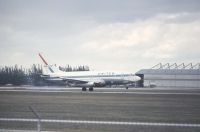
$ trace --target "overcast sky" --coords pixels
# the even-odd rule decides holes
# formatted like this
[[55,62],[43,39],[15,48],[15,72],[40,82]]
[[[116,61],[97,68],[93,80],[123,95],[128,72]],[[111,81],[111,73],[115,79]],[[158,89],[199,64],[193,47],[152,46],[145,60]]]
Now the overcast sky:
[[68,64],[75,66],[83,64],[88,66],[93,70],[131,71],[135,72],[142,68],[149,68],[160,62],[164,63],[168,62],[172,63],[191,62],[196,63],[200,62],[200,0],[111,0],[0,0],[0,65],[12,65],[17,64],[25,66],[29,66],[34,63],[42,63],[37,54],[41,51],[50,63],[55,63],[62,66]]

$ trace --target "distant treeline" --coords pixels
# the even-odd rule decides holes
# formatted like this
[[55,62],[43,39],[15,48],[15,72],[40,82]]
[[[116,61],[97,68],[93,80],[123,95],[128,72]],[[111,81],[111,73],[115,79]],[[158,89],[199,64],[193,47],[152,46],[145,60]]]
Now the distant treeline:
[[62,67],[60,65],[59,69],[66,72],[75,71],[89,71],[89,67],[87,66],[83,66],[71,67],[70,65],[66,65],[68,66]]
[[[43,85],[47,85],[52,84],[45,81],[41,76],[43,72],[43,66],[38,64],[34,64],[30,67],[32,68],[24,68],[21,66],[16,65],[14,66],[6,66],[0,67],[0,85],[36,85],[34,86]],[[60,70],[68,72],[69,71],[89,71],[89,67],[88,66],[84,66],[72,67],[69,65],[65,66],[67,67],[59,67]]]

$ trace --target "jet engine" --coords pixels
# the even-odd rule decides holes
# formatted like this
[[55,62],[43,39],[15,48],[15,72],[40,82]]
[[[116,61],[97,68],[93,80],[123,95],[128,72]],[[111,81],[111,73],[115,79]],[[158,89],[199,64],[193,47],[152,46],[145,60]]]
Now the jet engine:
[[95,87],[104,87],[106,84],[104,80],[99,80],[99,81],[94,83]]

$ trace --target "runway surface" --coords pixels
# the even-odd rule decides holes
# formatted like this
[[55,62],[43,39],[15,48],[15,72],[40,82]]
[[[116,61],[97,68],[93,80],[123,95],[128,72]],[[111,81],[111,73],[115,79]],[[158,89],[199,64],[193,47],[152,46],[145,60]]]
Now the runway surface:
[[[72,131],[94,132],[109,131],[114,132],[129,131],[140,132],[138,131],[147,132],[169,132],[200,132],[200,89],[190,88],[152,88],[154,89],[146,88],[132,88],[127,90],[123,88],[112,88],[114,89],[102,88],[96,89],[92,92],[84,92],[80,91],[80,88],[73,88],[39,87],[14,87],[6,88],[0,87],[0,130],[37,130],[37,122],[36,118],[29,108],[30,105],[38,112],[41,117],[41,125],[43,131],[67,131],[74,132]],[[30,120],[34,119],[34,121],[23,121],[20,119]],[[7,121],[14,119],[19,121]]]

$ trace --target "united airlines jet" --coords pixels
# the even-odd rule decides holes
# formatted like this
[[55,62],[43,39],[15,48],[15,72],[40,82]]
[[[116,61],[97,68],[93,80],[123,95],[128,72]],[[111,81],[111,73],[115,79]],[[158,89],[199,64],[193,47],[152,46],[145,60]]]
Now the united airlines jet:
[[77,87],[82,87],[82,91],[86,91],[88,87],[89,89],[89,91],[93,91],[93,87],[103,87],[107,85],[125,85],[128,90],[128,88],[129,85],[135,83],[141,79],[141,78],[132,73],[122,72],[99,72],[93,71],[67,72],[61,71],[58,66],[53,65],[49,65],[45,59],[44,59],[40,53],[38,54],[45,65],[45,68],[47,68],[47,74],[43,74],[42,77],[47,80],[50,81],[63,81],[67,84],[66,85]]

